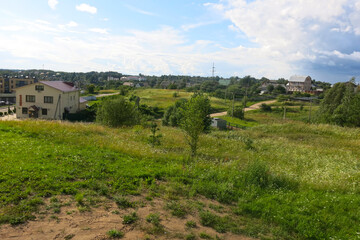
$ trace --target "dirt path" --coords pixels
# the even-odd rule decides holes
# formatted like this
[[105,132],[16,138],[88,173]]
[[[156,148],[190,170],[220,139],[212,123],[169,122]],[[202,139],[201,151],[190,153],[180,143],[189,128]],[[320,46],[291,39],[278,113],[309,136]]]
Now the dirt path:
[[[250,106],[249,107],[244,109],[245,112],[253,110],[256,110],[260,108],[261,104],[271,104],[276,102],[278,100],[269,100],[267,101],[263,101]],[[218,113],[215,113],[210,115],[210,117],[215,117],[222,116],[227,114],[227,112],[222,112]]]
[[119,92],[115,92],[117,93],[113,93],[99,94],[94,96],[98,98],[100,97],[103,97],[108,96],[117,95],[121,93]]

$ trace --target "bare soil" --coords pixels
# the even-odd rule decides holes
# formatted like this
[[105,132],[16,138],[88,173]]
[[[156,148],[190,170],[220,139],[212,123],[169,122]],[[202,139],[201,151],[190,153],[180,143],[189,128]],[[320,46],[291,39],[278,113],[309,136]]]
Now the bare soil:
[[[238,240],[249,240],[254,239],[245,236],[241,236],[230,233],[218,233],[214,229],[202,226],[200,223],[197,211],[190,212],[183,218],[172,216],[170,212],[164,208],[166,202],[162,199],[155,199],[148,201],[142,196],[128,198],[137,203],[137,208],[120,209],[114,202],[107,199],[103,199],[96,204],[84,211],[84,207],[80,207],[72,197],[58,197],[59,201],[58,204],[61,204],[60,212],[55,214],[49,199],[47,199],[44,205],[36,216],[36,220],[25,223],[17,226],[5,225],[0,225],[0,239],[3,240],[55,240],[59,239],[74,240],[103,240],[112,239],[106,234],[110,230],[115,229],[124,233],[123,239],[135,240],[139,239],[186,239],[186,236],[191,233],[198,237],[200,233],[205,233],[213,237],[217,236],[221,239]],[[146,221],[146,217],[151,213],[159,213],[163,231],[154,233],[154,225]],[[123,223],[123,216],[135,212],[139,218],[135,223],[127,225]],[[220,206],[217,202],[206,199],[202,199],[198,201],[205,206],[215,205]],[[186,222],[191,220],[196,222],[197,227],[190,229],[186,226]],[[225,206],[221,212],[215,214],[222,215],[227,214],[230,210]]]

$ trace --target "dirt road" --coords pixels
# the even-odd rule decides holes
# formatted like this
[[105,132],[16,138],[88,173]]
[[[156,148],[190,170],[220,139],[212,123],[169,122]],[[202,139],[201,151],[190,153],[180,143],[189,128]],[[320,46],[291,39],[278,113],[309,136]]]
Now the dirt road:
[[[278,100],[269,100],[267,101],[263,101],[250,106],[249,107],[244,109],[245,112],[253,110],[256,110],[260,108],[261,104],[271,104],[276,102]],[[222,116],[227,114],[227,112],[222,112],[218,113],[215,113],[210,115],[210,117],[215,117]]]

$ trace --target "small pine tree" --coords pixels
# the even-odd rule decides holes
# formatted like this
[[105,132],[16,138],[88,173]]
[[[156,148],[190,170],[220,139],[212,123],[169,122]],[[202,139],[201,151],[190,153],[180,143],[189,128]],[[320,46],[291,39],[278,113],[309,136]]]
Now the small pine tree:
[[161,141],[159,140],[163,137],[162,136],[161,134],[156,134],[156,132],[160,130],[158,127],[158,125],[154,122],[152,122],[151,127],[151,134],[148,139],[148,141],[151,145],[152,147],[156,146],[161,145]]

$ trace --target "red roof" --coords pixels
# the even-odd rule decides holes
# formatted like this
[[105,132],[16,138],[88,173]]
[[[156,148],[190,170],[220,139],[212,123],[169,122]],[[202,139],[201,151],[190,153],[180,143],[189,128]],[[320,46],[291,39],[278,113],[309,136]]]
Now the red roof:
[[60,81],[40,81],[40,83],[41,83],[54,88],[63,92],[68,92],[76,91],[80,90],[76,88],[73,83]]

